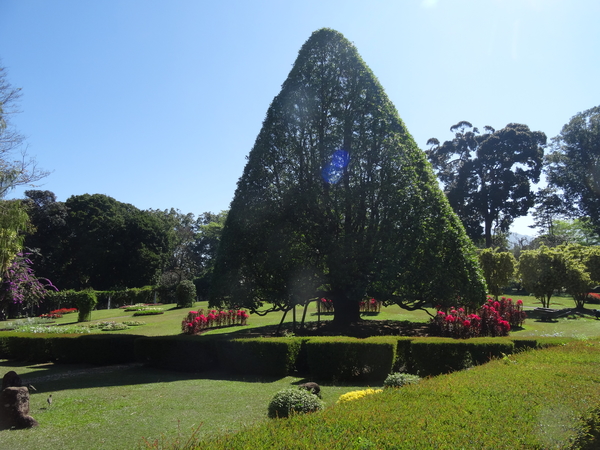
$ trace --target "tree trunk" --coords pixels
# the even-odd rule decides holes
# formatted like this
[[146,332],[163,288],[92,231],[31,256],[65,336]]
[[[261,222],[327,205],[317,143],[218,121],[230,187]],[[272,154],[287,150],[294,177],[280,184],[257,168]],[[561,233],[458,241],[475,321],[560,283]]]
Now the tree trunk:
[[333,323],[336,328],[342,329],[362,320],[360,316],[360,302],[350,299],[345,296],[341,296],[333,299],[334,313]]
[[484,221],[484,228],[485,242],[486,248],[491,248],[492,246],[492,236],[491,232],[493,223],[493,219],[486,217]]

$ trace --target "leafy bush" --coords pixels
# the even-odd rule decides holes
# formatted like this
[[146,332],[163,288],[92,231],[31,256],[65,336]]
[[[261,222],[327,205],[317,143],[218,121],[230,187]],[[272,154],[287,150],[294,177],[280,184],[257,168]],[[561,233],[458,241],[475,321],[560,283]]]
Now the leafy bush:
[[407,384],[414,384],[420,381],[421,378],[417,375],[397,372],[389,375],[384,382],[384,388],[398,388],[403,386]]
[[193,282],[189,280],[184,280],[180,282],[176,289],[177,306],[183,308],[191,308],[196,300],[196,288]]
[[324,409],[324,402],[318,397],[307,390],[301,389],[288,388],[280,391],[273,397],[268,406],[268,418],[286,418],[293,414],[307,413],[319,411]]
[[74,298],[75,303],[79,311],[78,318],[78,322],[85,322],[91,320],[91,314],[93,310],[97,303],[97,298],[95,292],[91,290],[85,290],[80,292],[75,293]]

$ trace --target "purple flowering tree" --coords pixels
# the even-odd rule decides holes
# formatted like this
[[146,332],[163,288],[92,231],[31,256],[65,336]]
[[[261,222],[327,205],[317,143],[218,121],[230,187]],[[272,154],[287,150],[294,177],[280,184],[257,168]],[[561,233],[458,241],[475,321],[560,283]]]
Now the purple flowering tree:
[[36,277],[27,254],[18,253],[13,261],[4,274],[0,286],[0,318],[6,319],[9,316],[14,316],[25,308],[37,306],[42,299],[46,296],[49,291],[58,291],[51,281],[45,278],[40,278]]

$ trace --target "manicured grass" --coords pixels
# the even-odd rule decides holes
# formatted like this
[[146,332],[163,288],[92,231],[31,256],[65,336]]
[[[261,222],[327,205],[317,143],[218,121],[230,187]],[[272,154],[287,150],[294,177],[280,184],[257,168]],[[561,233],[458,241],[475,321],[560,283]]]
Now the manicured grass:
[[[72,372],[64,378],[38,380],[33,383],[37,390],[31,393],[31,415],[41,423],[37,429],[0,432],[1,448],[24,449],[138,448],[144,436],[151,442],[172,442],[179,434],[184,442],[192,435],[192,430],[199,426],[197,437],[216,436],[228,431],[236,431],[248,426],[266,421],[267,403],[277,391],[298,382],[299,378],[289,377],[278,379],[233,378],[229,375],[216,373],[195,375],[137,367],[106,373],[74,374],[73,371],[87,368],[81,365],[29,365],[0,361],[0,376],[10,370],[15,370],[25,381]],[[92,321],[114,321],[143,320],[145,325],[118,332],[151,336],[180,334],[181,322],[189,309],[178,309],[173,305],[163,305],[165,313],[161,315],[133,318],[133,313],[117,309],[93,311]],[[522,329],[511,332],[511,336],[519,337],[538,336],[572,336],[582,338],[600,335],[600,321],[587,316],[546,322],[528,319]],[[364,315],[366,320],[406,320],[416,322],[427,322],[429,317],[425,311],[406,311],[396,306],[384,308],[378,315]],[[247,327],[234,327],[211,330],[205,334],[230,333],[240,329],[279,324],[283,313],[274,313],[264,317],[251,315]],[[342,393],[365,388],[365,386],[325,386],[322,392],[327,405],[333,404]],[[561,308],[574,307],[571,297],[555,297],[550,307]],[[527,311],[541,305],[534,298],[512,295],[513,300],[522,299]],[[64,315],[56,324],[76,324],[76,315]],[[307,321],[317,321],[314,302],[308,309]],[[54,403],[49,408],[46,400],[49,393],[53,393]],[[197,303],[193,309],[207,308],[207,303]],[[296,317],[298,324],[302,317],[302,309],[298,308]],[[293,314],[289,313],[285,322],[291,322]],[[323,315],[320,320],[329,320],[331,316]],[[405,405],[397,405],[398,410],[402,410]]]
[[[92,322],[103,321],[112,321],[121,322],[131,320],[146,321],[146,325],[134,327],[118,333],[145,335],[149,336],[176,335],[181,333],[181,322],[189,310],[177,308],[175,304],[163,305],[165,313],[161,315],[151,316],[133,317],[133,312],[126,312],[121,309],[102,310],[92,311]],[[512,335],[520,337],[537,336],[560,336],[571,337],[592,336],[600,334],[600,321],[590,316],[582,317],[571,316],[571,318],[561,318],[551,322],[544,322],[534,319],[526,319],[522,330],[513,330]],[[382,308],[380,313],[374,314],[364,314],[363,318],[367,320],[393,320],[417,322],[428,322],[430,317],[425,311],[408,311],[395,305]],[[209,335],[214,334],[230,333],[249,328],[279,324],[283,315],[282,311],[262,316],[252,314],[248,320],[248,325],[244,327],[230,327],[211,330],[203,334]],[[563,296],[557,295],[552,298],[551,307],[559,309],[574,307],[573,299],[569,296]],[[523,301],[526,312],[541,306],[540,302],[531,296],[509,295],[504,296]],[[318,320],[315,302],[311,302],[307,311],[306,322],[313,322]],[[69,324],[76,324],[76,315],[70,315],[64,316],[56,321],[56,325]],[[197,302],[192,309],[208,309],[208,302]],[[299,325],[302,318],[303,308],[298,307],[296,313],[296,320]],[[291,312],[286,315],[284,323],[291,324],[293,316]],[[321,321],[331,320],[332,314],[321,314]],[[600,309],[600,305],[590,304],[586,308],[593,309]],[[429,313],[434,313],[434,309],[429,309]]]
[[[372,395],[328,408],[324,412],[297,416],[290,419],[265,422],[241,433],[218,437],[216,441],[199,441],[188,449],[251,449],[260,442],[260,448],[337,449],[394,449],[398,450],[441,449],[485,449],[489,450],[598,448],[598,442],[585,441],[583,447],[570,445],[591,432],[598,436],[600,397],[600,377],[598,373],[600,341],[591,339],[548,349],[531,351],[509,356],[469,370],[426,379],[417,384]],[[594,420],[591,428],[587,420]]]
[[[276,392],[299,382],[300,378],[289,377],[273,379],[247,377],[233,378],[229,375],[215,373],[189,374],[139,367],[104,373],[76,374],[85,366],[59,365],[47,365],[31,366],[2,361],[0,365],[0,374],[14,369],[23,379],[24,383],[31,382],[37,390],[32,392],[30,398],[30,414],[40,423],[39,427],[28,430],[0,431],[0,447],[4,449],[62,449],[137,449],[144,437],[151,442],[162,439],[171,442],[180,434],[186,440],[199,425],[198,437],[219,435],[267,420],[267,405]],[[352,385],[348,386],[323,386],[323,399],[328,404],[334,404],[340,394],[365,387]],[[52,380],[35,378],[61,375],[67,376]],[[54,402],[49,407],[46,400],[51,392]]]

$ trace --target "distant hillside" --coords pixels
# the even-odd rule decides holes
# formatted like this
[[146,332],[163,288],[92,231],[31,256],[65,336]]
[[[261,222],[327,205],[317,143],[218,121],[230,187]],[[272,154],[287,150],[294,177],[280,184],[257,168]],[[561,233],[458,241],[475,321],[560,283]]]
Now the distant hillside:
[[509,232],[508,240],[510,244],[515,245],[526,242],[528,243],[532,241],[535,237],[518,233],[511,232],[510,234]]

